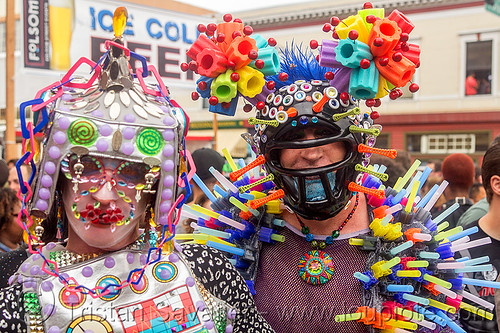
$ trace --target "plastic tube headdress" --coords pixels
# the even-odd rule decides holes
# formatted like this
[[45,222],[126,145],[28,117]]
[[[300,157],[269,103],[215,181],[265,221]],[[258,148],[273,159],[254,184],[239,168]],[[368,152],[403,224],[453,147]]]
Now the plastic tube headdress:
[[273,75],[279,72],[280,66],[278,53],[275,48],[276,42],[272,37],[268,40],[257,34],[253,34],[253,29],[249,26],[244,26],[240,19],[235,19],[231,22],[232,18],[231,14],[225,14],[224,22],[217,24],[199,25],[198,30],[202,33],[186,53],[193,61],[181,65],[181,69],[186,70],[190,69],[202,76],[197,82],[197,91],[192,94],[194,101],[200,97],[208,98],[210,104],[209,111],[216,113],[233,116],[237,108],[238,100],[240,96],[250,99],[261,93],[265,82],[264,76]]

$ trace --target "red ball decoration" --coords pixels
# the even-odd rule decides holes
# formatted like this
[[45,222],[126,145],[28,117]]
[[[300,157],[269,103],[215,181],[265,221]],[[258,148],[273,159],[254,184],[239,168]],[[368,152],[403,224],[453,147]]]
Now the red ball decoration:
[[359,33],[355,30],[351,30],[348,35],[351,40],[355,40],[359,37]]
[[208,30],[204,33],[206,33],[206,35],[210,37],[214,35],[214,32],[209,30]]
[[252,34],[253,32],[253,28],[250,26],[245,26],[243,29],[243,33],[248,36]]
[[237,72],[233,72],[230,76],[230,77],[233,82],[237,82],[240,78],[240,76]]
[[340,95],[340,99],[345,102],[349,99],[349,94],[346,92],[342,92]]
[[332,27],[329,23],[325,23],[323,26],[322,30],[325,32],[327,32],[331,31]]
[[368,15],[367,17],[366,15],[366,22],[372,24],[376,21],[376,16],[372,15]]
[[364,69],[368,69],[369,68],[371,64],[370,60],[369,60],[365,58],[360,61],[360,67]]
[[271,80],[272,81],[269,81],[266,83],[267,89],[272,90],[275,88],[275,82]]
[[238,23],[242,23],[242,20],[239,18],[235,18],[233,21],[233,22]]
[[218,98],[215,96],[211,96],[209,99],[209,104],[213,106],[217,105],[218,103]]
[[311,39],[310,44],[311,49],[315,49],[318,48],[319,44],[318,41],[314,40],[312,40]]
[[245,104],[243,108],[243,111],[249,113],[247,112],[251,112],[253,108],[251,104]]
[[283,73],[283,72],[279,74],[279,78],[281,82],[282,81],[283,82],[288,80],[288,75],[287,73]]
[[395,90],[390,91],[389,96],[391,100],[394,100],[400,97],[398,91],[394,89]]
[[363,5],[363,9],[369,9],[373,8],[373,6],[371,2],[365,2]]
[[388,65],[389,61],[389,58],[387,57],[382,57],[379,59],[379,63],[381,66],[385,66]]
[[419,89],[419,85],[415,83],[411,83],[413,84],[410,84],[409,89],[410,92],[412,93],[416,93]]
[[409,50],[409,45],[406,43],[402,43],[401,46],[401,50],[404,52],[408,52]]
[[204,33],[207,29],[205,25],[201,24],[198,24],[197,28],[200,33]]
[[232,38],[235,39],[237,37],[241,36],[241,32],[236,30],[236,32],[235,30],[232,34]]
[[336,39],[340,39],[336,31],[337,30],[333,30],[332,34],[332,38]]
[[400,38],[400,40],[399,41],[403,43],[407,42],[409,39],[409,34],[407,33],[401,33]]
[[277,45],[277,41],[273,38],[269,38],[268,41],[268,45],[273,47]]
[[369,99],[365,101],[365,105],[368,107],[373,107],[375,104],[375,100],[373,99]]
[[372,111],[370,115],[370,118],[374,120],[379,118],[380,116],[378,112],[376,111]]
[[324,76],[326,80],[333,80],[334,77],[334,73],[330,71],[326,72]]
[[399,97],[403,96],[403,91],[401,89],[397,88],[396,90],[398,94]]
[[198,92],[192,92],[191,95],[192,100],[194,101],[198,100],[200,96],[199,96]]
[[256,107],[258,110],[262,110],[265,106],[265,102],[261,101],[257,103]]
[[235,69],[236,64],[235,63],[234,61],[230,60],[228,60],[227,65],[227,67],[231,69]]
[[252,50],[248,53],[248,57],[252,60],[254,60],[258,58],[258,52],[256,50]]
[[374,107],[380,107],[381,103],[381,100],[379,99],[375,99],[375,103]]
[[262,69],[263,68],[265,63],[264,64],[264,60],[260,59],[259,59],[255,61],[255,67],[259,69]]
[[225,35],[224,33],[220,33],[220,31],[217,35],[216,41],[220,43],[224,42],[225,40]]
[[199,65],[195,62],[197,61],[192,60],[194,61],[189,62],[189,66],[188,64],[189,70],[193,71],[197,71],[196,70],[198,66]]
[[189,68],[188,64],[186,63],[181,63],[180,68],[183,72],[186,72]]
[[209,23],[207,26],[207,31],[215,32],[217,28],[217,25],[214,23]]
[[382,38],[378,37],[376,37],[373,41],[373,45],[377,47],[378,47],[382,46],[384,42]]
[[224,22],[230,22],[232,19],[232,15],[228,13],[224,15],[223,18]]
[[330,19],[330,23],[332,26],[336,26],[340,23],[340,19],[338,17],[334,16]]
[[396,62],[398,62],[402,60],[402,56],[403,57],[401,52],[396,52],[392,55],[392,59]]
[[202,91],[206,90],[207,88],[207,83],[204,81],[200,81],[198,84],[198,88]]

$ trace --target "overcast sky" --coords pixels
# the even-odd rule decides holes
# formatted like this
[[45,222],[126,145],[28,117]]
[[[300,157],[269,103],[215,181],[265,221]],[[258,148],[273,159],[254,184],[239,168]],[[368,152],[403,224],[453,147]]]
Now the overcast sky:
[[308,2],[315,1],[313,0],[234,0],[230,1],[226,0],[177,0],[177,1],[193,5],[200,7],[210,9],[222,13],[232,13],[232,12],[269,7],[291,4]]

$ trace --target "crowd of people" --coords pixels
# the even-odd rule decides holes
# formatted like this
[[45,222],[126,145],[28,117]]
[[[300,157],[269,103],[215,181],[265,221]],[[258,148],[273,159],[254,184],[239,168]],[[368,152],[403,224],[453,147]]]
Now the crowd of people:
[[[460,304],[465,293],[489,311],[498,312],[500,293],[495,301],[494,291],[500,268],[500,235],[497,218],[500,213],[500,143],[495,139],[479,162],[460,152],[426,163],[413,171],[414,158],[402,150],[394,160],[371,153],[380,128],[368,111],[362,113],[358,99],[344,92],[346,78],[323,69],[315,58],[296,50],[286,51],[279,78],[265,88],[271,91],[258,101],[259,109],[252,119],[257,131],[248,139],[257,155],[261,156],[259,184],[272,180],[273,186],[264,193],[244,190],[253,184],[234,185],[242,175],[221,179],[225,158],[213,149],[205,148],[188,153],[183,145],[188,118],[160,82],[155,89],[134,83],[123,41],[124,20],[119,19],[114,26],[115,33],[97,77],[62,83],[61,98],[51,105],[51,121],[45,125],[42,155],[35,171],[26,164],[16,166],[16,161],[0,161],[0,302],[0,332],[236,332],[369,332],[374,329],[416,329],[420,332],[498,332],[497,320],[484,320],[485,309]],[[455,271],[439,272],[440,265],[464,268],[465,262],[488,263],[462,275]],[[176,243],[172,237],[192,233],[195,242]],[[427,194],[443,184],[448,184],[439,197],[430,200]],[[395,318],[386,319],[375,310],[392,307]],[[228,240],[250,239],[248,248],[240,249]],[[251,205],[259,200],[279,202],[275,208]],[[428,175],[426,184],[418,187],[419,178],[406,171]],[[430,213],[417,208],[420,200],[431,202]],[[431,222],[452,209],[439,227]],[[486,243],[481,247],[462,247],[468,241]],[[468,233],[452,242],[446,239],[462,232]],[[126,9],[118,8],[115,17],[126,16]],[[181,219],[183,208],[189,212],[190,219]],[[455,233],[442,232],[444,224]],[[282,226],[278,236],[272,225]],[[431,299],[418,297],[425,294],[437,296]],[[397,282],[412,277],[408,285]],[[390,177],[384,185],[377,179]],[[201,228],[212,234],[199,235]],[[25,183],[34,174],[33,183]],[[400,207],[392,213],[380,213]],[[463,250],[451,251],[453,245]]]

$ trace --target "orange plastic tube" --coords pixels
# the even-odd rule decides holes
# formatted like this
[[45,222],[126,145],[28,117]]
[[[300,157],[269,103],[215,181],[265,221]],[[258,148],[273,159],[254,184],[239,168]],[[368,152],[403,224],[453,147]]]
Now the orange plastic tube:
[[[395,22],[386,18],[384,19],[378,20],[373,23],[373,27],[370,33],[368,40],[368,44],[370,48],[371,52],[374,57],[381,56],[394,49],[399,41],[401,34],[401,30]],[[382,45],[378,46],[374,45],[373,43],[376,38],[379,38],[383,40]]]
[[401,61],[397,62],[392,59],[393,52],[388,53],[389,63],[385,66],[380,65],[379,61],[374,61],[378,69],[380,74],[388,81],[392,84],[397,87],[402,87],[406,85],[412,78],[415,72],[416,68],[415,64],[407,58],[403,56]]
[[217,34],[224,34],[225,38],[224,41],[217,44],[222,50],[223,52],[227,52],[226,51],[233,39],[232,35],[236,31],[240,31],[242,36],[243,35],[242,31],[244,26],[243,23],[235,22],[222,22],[224,23],[219,23],[217,26]]
[[367,188],[353,182],[352,182],[348,184],[348,189],[353,192],[361,192],[375,197],[381,199],[385,196],[385,191],[376,189]]
[[358,147],[358,152],[363,153],[372,153],[385,156],[388,157],[392,159],[396,158],[398,152],[394,149],[383,149],[371,147],[364,144],[359,144]]
[[256,159],[244,167],[238,170],[231,172],[229,176],[230,176],[231,181],[235,181],[239,178],[246,172],[256,167],[265,163],[265,159],[263,155],[259,155]]
[[312,110],[317,113],[321,112],[324,106],[329,100],[330,98],[326,95],[328,94],[324,94],[322,98],[317,102],[313,105]]
[[256,209],[260,207],[270,201],[277,199],[283,198],[284,196],[284,191],[281,189],[277,190],[277,191],[270,195],[260,199],[255,199],[251,201],[250,202],[250,206],[252,209]]
[[252,60],[248,56],[249,52],[253,50],[258,52],[258,48],[257,48],[255,40],[253,38],[246,36],[239,36],[234,39],[231,43],[227,49],[226,53],[228,60],[234,62],[236,70],[241,68],[249,64]]

